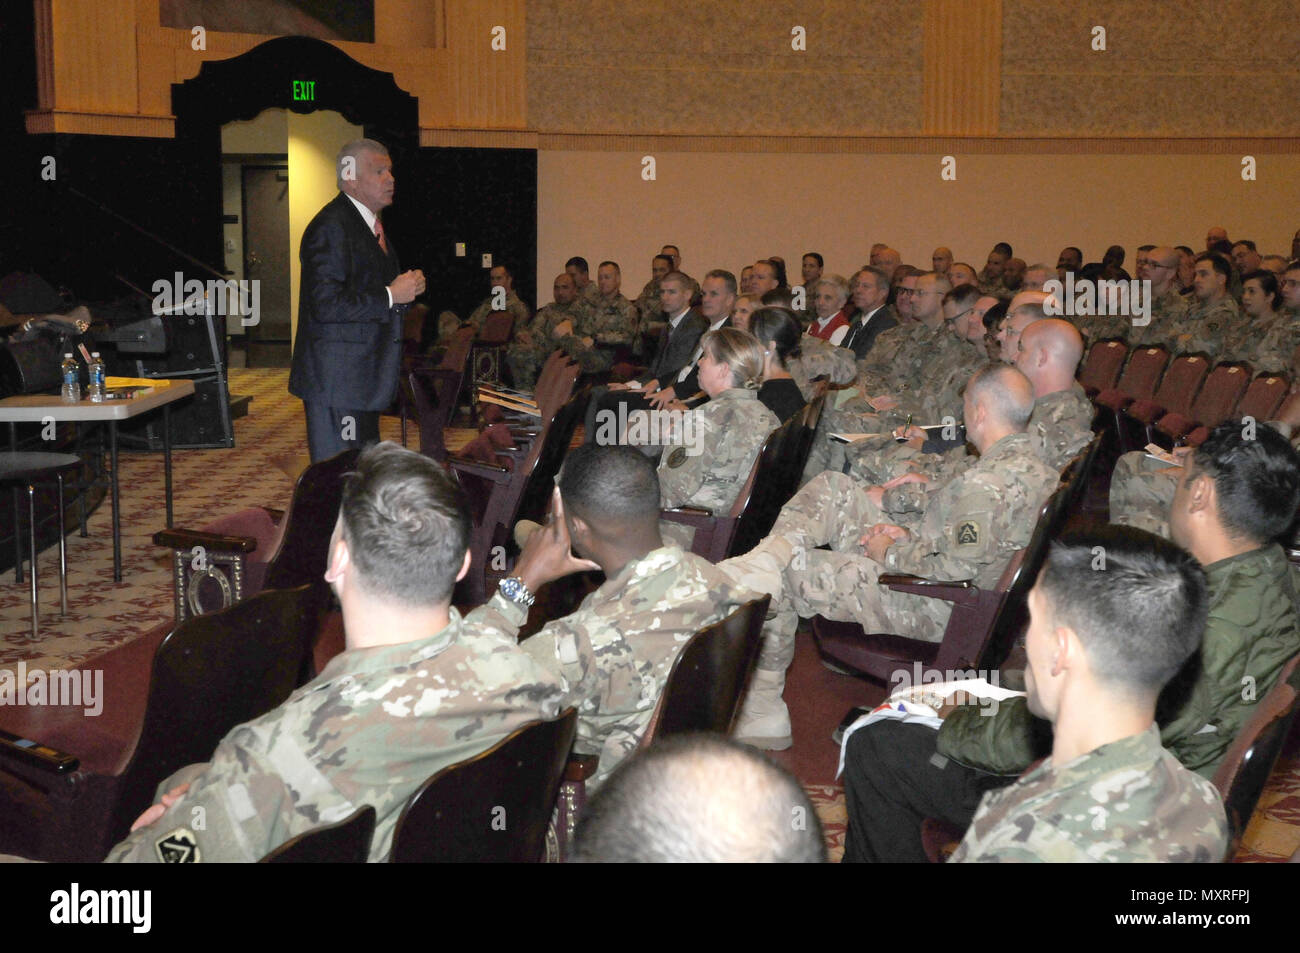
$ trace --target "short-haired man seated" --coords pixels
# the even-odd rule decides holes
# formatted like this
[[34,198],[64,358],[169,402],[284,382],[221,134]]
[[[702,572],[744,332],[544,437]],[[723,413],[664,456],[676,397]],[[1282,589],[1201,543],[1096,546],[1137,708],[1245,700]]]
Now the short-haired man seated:
[[452,589],[469,568],[467,508],[461,491],[434,460],[383,442],[365,451],[345,484],[339,517],[331,540],[326,577],[341,602],[347,648],[328,663],[319,676],[265,716],[234,729],[220,742],[209,763],[183,769],[159,786],[166,794],[137,821],[132,833],[108,854],[111,862],[256,861],[291,837],[345,818],[362,805],[373,805],[378,815],[369,860],[385,861],[400,810],[419,785],[443,768],[481,753],[527,722],[557,717],[562,694],[558,680],[520,650],[511,634],[464,618],[450,604]]
[[807,794],[794,777],[753,749],[717,735],[696,734],[667,739],[627,760],[585,807],[576,832],[574,861],[582,863],[822,863],[826,858],[822,829]]
[[[1180,478],[1171,509],[1172,538],[1206,569],[1209,609],[1198,665],[1185,668],[1166,690],[1158,710],[1163,742],[1187,768],[1211,779],[1230,745],[1252,714],[1254,701],[1270,691],[1287,660],[1300,651],[1297,599],[1285,553],[1275,540],[1290,524],[1300,503],[1300,456],[1273,430],[1261,426],[1249,441],[1234,422],[1217,427],[1191,457]],[[984,792],[1007,784],[1050,747],[1050,726],[1032,716],[1023,700],[1002,702],[991,717],[972,705],[942,711],[943,723],[937,734],[929,728],[885,723],[869,726],[852,734],[846,747],[844,774],[849,823],[845,860],[924,861],[919,825],[929,816],[965,827]]]
[[1053,723],[1053,746],[1048,759],[1007,788],[985,795],[952,862],[1220,862],[1228,846],[1228,829],[1222,801],[1212,784],[1186,768],[1162,745],[1154,715],[1158,694],[1199,647],[1207,609],[1205,574],[1194,558],[1173,544],[1141,530],[1116,528],[1055,544],[1028,598],[1030,618],[1025,645],[1028,664],[1025,674],[1029,711]]
[[633,447],[588,445],[571,450],[563,465],[548,524],[531,532],[517,561],[514,576],[502,581],[499,592],[473,614],[514,635],[524,623],[535,592],[544,584],[578,571],[601,569],[607,580],[584,600],[574,613],[553,621],[523,642],[521,648],[542,667],[562,679],[565,704],[579,708],[575,752],[600,755],[597,771],[587,782],[589,790],[600,784],[641,741],[677,654],[696,631],[725,617],[756,595],[735,585],[708,561],[663,540],[659,532],[660,490],[655,463]]

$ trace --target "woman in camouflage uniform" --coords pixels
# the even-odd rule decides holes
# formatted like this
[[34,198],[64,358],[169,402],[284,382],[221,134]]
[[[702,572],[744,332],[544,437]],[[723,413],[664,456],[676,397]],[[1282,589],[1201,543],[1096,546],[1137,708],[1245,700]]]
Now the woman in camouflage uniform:
[[[718,516],[728,514],[749,474],[762,444],[780,421],[757,397],[764,362],[762,348],[751,334],[732,328],[724,328],[704,334],[698,381],[711,400],[686,413],[673,433],[658,469],[662,507],[669,508],[686,505],[708,509]],[[689,549],[694,534],[691,528],[661,521],[661,529],[666,537]]]

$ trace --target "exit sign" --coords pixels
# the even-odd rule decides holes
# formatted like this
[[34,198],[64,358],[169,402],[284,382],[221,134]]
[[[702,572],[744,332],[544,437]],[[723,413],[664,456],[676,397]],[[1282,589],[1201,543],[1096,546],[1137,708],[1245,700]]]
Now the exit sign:
[[314,101],[315,97],[315,81],[292,81],[292,92],[294,101]]

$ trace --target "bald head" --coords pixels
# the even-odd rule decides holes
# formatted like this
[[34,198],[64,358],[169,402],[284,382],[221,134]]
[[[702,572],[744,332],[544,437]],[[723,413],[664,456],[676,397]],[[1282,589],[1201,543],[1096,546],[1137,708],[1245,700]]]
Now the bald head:
[[1007,434],[1024,432],[1033,410],[1034,390],[1029,380],[1016,368],[1007,364],[989,364],[973,374],[966,386],[964,398],[964,418],[968,437],[982,453]]
[[1014,364],[1032,382],[1035,398],[1066,389],[1074,382],[1076,369],[1083,352],[1083,341],[1077,329],[1069,322],[1056,318],[1045,318],[1033,322],[1022,331]]
[[1146,274],[1140,277],[1147,277],[1152,283],[1152,294],[1156,296],[1163,295],[1177,278],[1181,255],[1177,250],[1168,246],[1159,246],[1147,252]]
[[1206,237],[1206,250],[1210,250],[1216,242],[1224,241],[1228,241],[1228,234],[1225,228],[1221,226],[1213,226],[1208,229]]
[[662,740],[622,765],[585,807],[575,836],[575,859],[579,862],[823,862],[826,855],[820,825],[807,796],[793,777],[752,749],[718,736],[685,735]]
[[897,250],[887,247],[880,251],[880,253],[872,263],[879,267],[884,271],[892,278],[895,271],[901,263],[901,255]]
[[953,255],[951,250],[945,246],[940,246],[932,251],[932,266],[934,271],[938,274],[946,276],[953,262]]
[[1018,353],[1020,336],[1032,323],[1051,317],[1046,312],[1047,303],[1052,297],[1049,293],[1038,291],[1026,291],[1015,294],[1008,306],[1007,315],[998,334],[1001,350],[1000,354],[1002,361],[1008,364],[1014,364]]

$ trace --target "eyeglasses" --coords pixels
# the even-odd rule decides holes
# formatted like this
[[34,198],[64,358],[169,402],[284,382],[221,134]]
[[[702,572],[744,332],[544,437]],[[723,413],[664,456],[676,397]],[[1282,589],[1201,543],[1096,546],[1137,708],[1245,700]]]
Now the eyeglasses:
[[969,313],[975,309],[971,307],[955,315],[947,320],[951,321],[955,321],[961,317]]
[[1152,261],[1148,261],[1146,265],[1150,268],[1154,268],[1172,270],[1178,267],[1177,265],[1168,265],[1162,264]]
[[899,288],[896,293],[896,297],[912,296],[920,293],[914,289],[904,288]]

